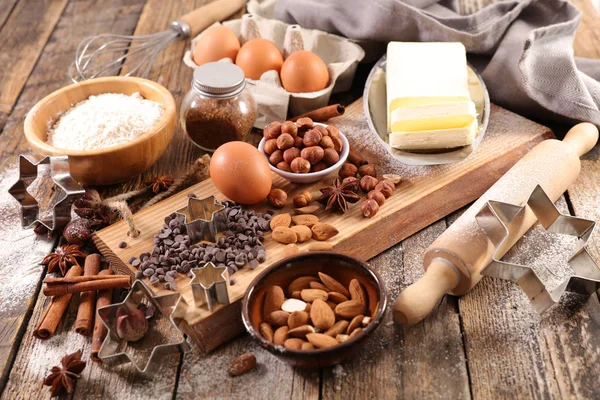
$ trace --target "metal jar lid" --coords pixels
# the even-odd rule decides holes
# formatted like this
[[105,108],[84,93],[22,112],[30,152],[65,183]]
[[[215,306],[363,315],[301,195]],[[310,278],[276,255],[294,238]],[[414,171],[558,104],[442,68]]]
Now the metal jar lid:
[[195,69],[192,82],[192,88],[201,95],[218,98],[226,98],[234,96],[242,92],[245,86],[245,78],[243,70],[235,64],[224,62],[210,62],[202,65]]

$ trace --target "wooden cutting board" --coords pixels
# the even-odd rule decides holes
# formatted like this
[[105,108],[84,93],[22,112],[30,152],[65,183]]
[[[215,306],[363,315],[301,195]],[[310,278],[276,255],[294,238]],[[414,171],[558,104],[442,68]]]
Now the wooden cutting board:
[[[344,253],[362,260],[367,260],[441,218],[475,200],[538,142],[553,137],[551,130],[492,104],[489,126],[485,138],[475,152],[464,161],[452,165],[402,168],[404,180],[374,218],[366,219],[359,212],[360,203],[354,204],[347,214],[324,212],[317,213],[321,220],[335,226],[341,232],[331,240],[335,251]],[[273,241],[266,234],[267,261],[254,270],[246,267],[234,274],[235,284],[230,287],[229,295],[233,304],[226,306],[220,305],[211,312],[205,308],[195,308],[188,278],[182,275],[176,282],[179,291],[190,306],[182,328],[204,350],[209,351],[243,331],[240,310],[242,296],[253,279],[270,265],[282,258],[282,245]],[[162,226],[164,217],[187,204],[188,193],[193,193],[200,198],[215,195],[219,200],[224,198],[208,179],[134,215],[135,226],[141,231],[141,235],[134,239],[127,236],[128,228],[124,220],[94,234],[93,239],[97,247],[110,261],[115,269],[122,273],[134,274],[136,270],[127,263],[128,259],[152,248],[154,235]],[[368,133],[361,98],[347,108],[346,114],[331,121],[343,132],[355,138]],[[317,190],[325,184],[293,185],[273,173],[273,185],[287,191],[290,199],[302,190]],[[169,293],[161,285],[153,290],[158,294]],[[123,240],[129,245],[122,250],[118,245]],[[282,212],[292,212],[293,207],[289,204]],[[298,246],[304,252],[309,242]],[[256,210],[265,209],[267,205],[261,205]]]

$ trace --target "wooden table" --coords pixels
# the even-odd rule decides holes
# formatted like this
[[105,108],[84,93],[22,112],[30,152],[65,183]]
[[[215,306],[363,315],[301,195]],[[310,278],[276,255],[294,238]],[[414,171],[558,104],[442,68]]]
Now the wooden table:
[[[600,305],[596,294],[577,307],[567,300],[542,318],[534,314],[525,295],[515,285],[502,280],[484,279],[472,292],[460,298],[447,296],[429,319],[409,329],[395,326],[389,314],[370,342],[359,355],[336,368],[308,371],[291,368],[260,348],[244,335],[211,353],[203,354],[196,348],[185,355],[166,358],[159,373],[153,381],[142,380],[126,366],[117,374],[90,363],[77,384],[74,397],[115,399],[130,398],[361,398],[597,398],[600,384]],[[3,398],[35,398],[48,396],[48,389],[39,387],[49,368],[65,354],[80,348],[89,355],[89,340],[72,332],[75,313],[72,308],[53,339],[43,342],[33,338],[31,331],[49,300],[38,291],[45,271],[38,261],[56,245],[55,240],[37,236],[19,227],[18,208],[5,191],[16,179],[16,155],[30,151],[23,137],[22,121],[28,110],[43,96],[69,83],[65,73],[74,56],[76,45],[84,36],[108,31],[125,34],[143,34],[162,30],[175,17],[202,4],[205,0],[166,2],[159,0],[0,0],[0,243],[0,388]],[[459,211],[407,239],[370,261],[385,279],[391,299],[422,275],[421,257],[424,249],[458,217]],[[595,149],[584,158],[581,177],[559,204],[564,211],[600,221],[599,148]],[[151,170],[122,186],[107,188],[107,195],[141,186],[143,179],[162,173],[178,177],[200,154],[178,129],[169,150]],[[188,88],[192,72],[180,62],[188,43],[173,43],[157,60],[150,77],[169,88],[179,102]],[[588,0],[573,0],[585,13],[575,44],[576,55],[600,58],[600,16]],[[249,350],[257,356],[259,364],[255,371],[232,380],[225,371],[232,358]],[[359,96],[368,66],[362,66],[354,89],[340,100],[347,103]],[[494,0],[463,0],[464,11],[471,11]],[[600,260],[600,240],[596,234],[589,247],[596,260]],[[529,245],[541,245],[542,238],[535,232],[528,237]]]

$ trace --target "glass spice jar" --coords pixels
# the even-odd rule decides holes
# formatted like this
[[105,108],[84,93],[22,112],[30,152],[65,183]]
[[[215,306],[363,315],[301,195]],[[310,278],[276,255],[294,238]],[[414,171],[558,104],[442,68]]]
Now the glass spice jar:
[[183,100],[180,113],[181,124],[191,141],[201,148],[206,151],[213,152],[222,144],[232,141],[244,141],[255,121],[257,113],[256,104],[251,93],[246,87],[243,70],[234,64],[223,62],[214,62],[201,65],[194,72],[190,91],[186,95]]

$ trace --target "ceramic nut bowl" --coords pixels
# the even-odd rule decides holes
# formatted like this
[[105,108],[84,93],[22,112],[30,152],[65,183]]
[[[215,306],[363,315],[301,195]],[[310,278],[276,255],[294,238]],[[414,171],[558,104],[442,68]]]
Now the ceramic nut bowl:
[[[173,135],[176,111],[175,101],[171,93],[163,86],[153,81],[132,77],[104,77],[85,81],[68,86],[54,92],[39,101],[29,112],[24,123],[24,132],[28,142],[35,153],[45,156],[67,155],[69,159],[70,172],[75,180],[84,185],[106,185],[125,181],[140,174],[152,166],[165,151]],[[120,93],[130,95],[138,91],[144,98],[161,103],[166,108],[162,119],[150,130],[132,141],[103,149],[91,150],[69,150],[57,148],[46,142],[48,127],[53,125],[63,113],[70,109],[73,105],[92,96],[107,93]]]

